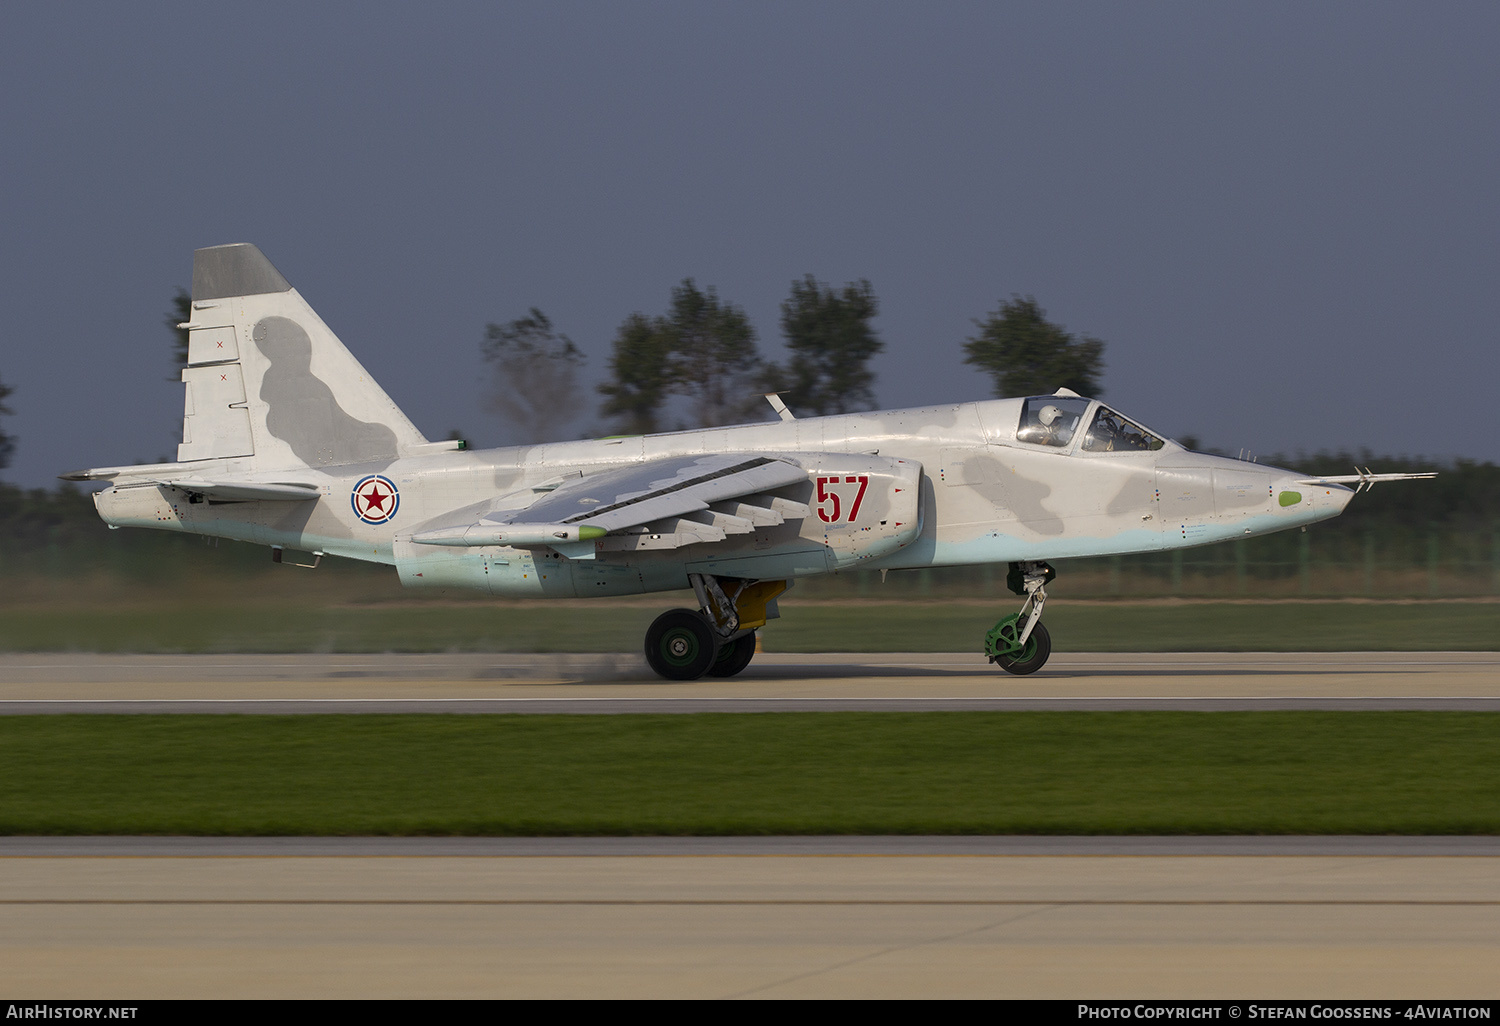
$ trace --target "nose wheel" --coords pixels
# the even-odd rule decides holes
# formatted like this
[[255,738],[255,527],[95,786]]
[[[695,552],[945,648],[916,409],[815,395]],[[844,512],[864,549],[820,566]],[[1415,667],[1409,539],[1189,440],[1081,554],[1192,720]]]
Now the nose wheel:
[[1040,669],[1048,660],[1051,650],[1050,635],[1045,626],[1037,622],[1024,642],[1017,642],[1019,614],[1015,614],[1001,621],[986,637],[986,649],[991,661],[1007,672],[1016,675],[1026,675]]
[[1045,664],[1051,653],[1050,635],[1039,619],[1046,599],[1045,584],[1056,576],[1055,570],[1045,562],[1012,563],[1006,582],[1012,591],[1027,596],[1021,610],[999,621],[985,636],[985,652],[990,661],[1011,674],[1024,675],[1037,671]]

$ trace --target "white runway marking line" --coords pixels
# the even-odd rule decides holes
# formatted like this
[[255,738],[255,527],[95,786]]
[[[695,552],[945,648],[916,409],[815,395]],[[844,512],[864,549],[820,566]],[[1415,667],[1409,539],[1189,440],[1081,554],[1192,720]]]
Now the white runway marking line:
[[[92,669],[98,668],[87,664],[21,664],[8,668],[28,670]],[[389,671],[388,664],[354,664],[335,667],[322,671],[335,673],[368,668]],[[195,664],[191,669],[246,669],[250,663],[228,663],[224,664]],[[534,664],[528,663],[510,664],[485,664],[484,669],[535,669]],[[133,668],[146,669],[181,669],[180,664],[133,664]],[[401,670],[418,669],[426,667],[446,668],[448,664],[441,663],[405,664]],[[268,664],[274,669],[290,671],[305,669],[301,666],[292,664]]]
[[246,704],[419,704],[520,704],[543,703],[570,704],[611,704],[652,703],[675,704],[698,702],[749,704],[767,703],[841,703],[980,702],[1008,703],[1021,702],[1073,702],[1094,703],[1119,701],[1166,702],[1235,702],[1334,701],[1338,702],[1446,700],[1465,701],[1500,701],[1500,696],[1329,696],[1322,695],[1270,696],[1144,696],[1122,695],[1096,696],[914,696],[832,697],[791,696],[739,697],[728,696],[604,697],[548,697],[320,698],[188,698],[0,699],[0,706],[17,705]]
[[427,899],[337,898],[56,898],[48,899],[0,899],[0,906],[404,906],[424,907],[504,906],[665,907],[761,906],[816,907],[831,906],[914,907],[1290,907],[1500,907],[1500,900],[1472,899],[1092,899],[1045,898],[1033,899],[984,898],[968,899],[883,899],[869,898],[823,899],[776,898],[756,899],[716,898],[689,899],[539,898],[535,899],[437,898]]

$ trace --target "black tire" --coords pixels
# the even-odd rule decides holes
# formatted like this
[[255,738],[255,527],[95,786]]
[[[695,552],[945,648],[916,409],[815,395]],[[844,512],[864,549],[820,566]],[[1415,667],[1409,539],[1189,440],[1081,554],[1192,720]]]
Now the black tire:
[[715,635],[707,620],[698,612],[687,609],[675,609],[662,614],[652,624],[645,635],[645,656],[652,670],[662,677],[671,680],[695,680],[702,676],[714,663],[718,654]]
[[1051,650],[1050,636],[1043,624],[1038,622],[1034,627],[1019,655],[998,658],[997,663],[1006,672],[1016,675],[1027,675],[1040,669],[1048,660]]
[[708,676],[720,678],[732,677],[743,671],[755,656],[756,636],[753,632],[723,644],[715,661],[706,672]]

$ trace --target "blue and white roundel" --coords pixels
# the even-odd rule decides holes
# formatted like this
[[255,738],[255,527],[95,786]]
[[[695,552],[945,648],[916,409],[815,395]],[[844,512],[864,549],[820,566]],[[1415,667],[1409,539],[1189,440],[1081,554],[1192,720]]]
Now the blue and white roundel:
[[365,523],[375,525],[386,524],[394,518],[400,503],[399,492],[394,483],[385,476],[376,474],[361,479],[354,487],[351,494],[351,503],[356,516]]

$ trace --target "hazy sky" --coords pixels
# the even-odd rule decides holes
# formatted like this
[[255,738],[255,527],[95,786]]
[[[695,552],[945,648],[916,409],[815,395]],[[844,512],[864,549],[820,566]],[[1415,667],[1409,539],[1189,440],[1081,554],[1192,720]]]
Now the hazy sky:
[[[778,308],[793,277],[871,281],[881,304],[877,396],[885,408],[988,397],[990,382],[961,361],[974,322],[1014,293],[1031,294],[1067,329],[1106,340],[1105,398],[1157,430],[1258,453],[1347,447],[1500,460],[1495,404],[1500,314],[1500,4],[1344,3],[552,3],[11,4],[0,5],[1,380],[15,388],[3,427],[20,438],[8,481],[44,486],[60,471],[158,458],[176,451],[182,404],[163,321],[175,288],[189,284],[193,248],[238,240],[257,243],[430,438],[457,427],[479,446],[504,442],[504,425],[483,409],[482,327],[540,307],[589,354],[590,383],[603,376],[614,329],[631,311],[663,312],[672,286],[688,275],[747,310],[767,355],[779,356]],[[574,430],[599,424],[593,393]]]

